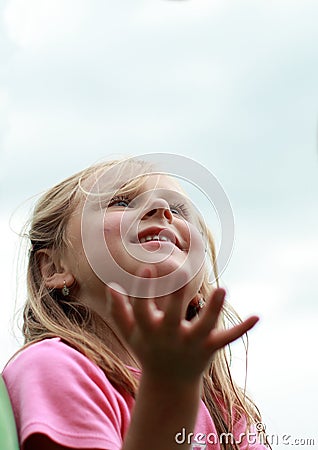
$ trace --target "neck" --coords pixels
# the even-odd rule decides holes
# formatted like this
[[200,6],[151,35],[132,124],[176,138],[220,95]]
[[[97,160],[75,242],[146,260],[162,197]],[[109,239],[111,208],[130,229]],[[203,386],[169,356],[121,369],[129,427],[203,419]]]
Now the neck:
[[108,310],[107,299],[103,298],[105,295],[105,289],[103,285],[103,288],[99,290],[93,295],[81,291],[77,293],[78,299],[85,298],[85,304],[96,314],[94,322],[95,322],[95,332],[103,341],[106,346],[121,360],[123,364],[128,365],[135,368],[140,369],[140,365],[136,357],[129,350],[117,331],[117,328],[115,323],[110,315]]
[[105,329],[103,331],[102,337],[104,342],[107,346],[125,365],[130,366],[137,369],[141,369],[140,364],[137,359],[125,344],[119,334],[115,331],[116,327],[111,322],[107,320]]

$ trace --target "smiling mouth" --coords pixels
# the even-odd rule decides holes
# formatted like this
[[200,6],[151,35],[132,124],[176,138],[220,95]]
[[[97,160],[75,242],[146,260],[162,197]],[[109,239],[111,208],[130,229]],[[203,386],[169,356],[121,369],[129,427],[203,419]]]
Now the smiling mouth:
[[138,243],[143,244],[151,242],[158,242],[163,243],[172,244],[181,250],[181,247],[177,238],[172,231],[171,231],[167,229],[161,229],[151,230],[147,229],[149,230],[145,230],[138,235]]
[[148,235],[145,237],[140,238],[139,242],[142,243],[153,241],[169,242],[175,244],[167,236],[153,235]]

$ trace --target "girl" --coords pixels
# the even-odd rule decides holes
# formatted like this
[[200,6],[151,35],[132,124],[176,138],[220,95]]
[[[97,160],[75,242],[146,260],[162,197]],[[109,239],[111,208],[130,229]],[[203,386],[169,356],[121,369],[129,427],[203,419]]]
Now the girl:
[[[22,450],[102,449],[106,450],[264,449],[254,424],[261,421],[255,406],[232,380],[225,348],[232,341],[242,336],[256,324],[258,317],[251,317],[234,325],[235,314],[224,303],[225,291],[216,285],[213,289],[208,280],[209,270],[206,262],[209,258],[217,280],[215,251],[212,237],[195,209],[173,178],[156,172],[149,163],[129,159],[98,164],[65,180],[48,191],[36,205],[29,230],[28,297],[24,310],[24,327],[25,345],[4,369],[3,375],[13,407]],[[234,326],[227,328],[223,325],[226,317]]]

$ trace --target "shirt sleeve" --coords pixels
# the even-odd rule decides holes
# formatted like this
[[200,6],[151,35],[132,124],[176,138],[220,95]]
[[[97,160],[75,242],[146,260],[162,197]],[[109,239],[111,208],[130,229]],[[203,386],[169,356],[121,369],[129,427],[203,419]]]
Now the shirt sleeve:
[[17,424],[20,443],[22,449],[27,438],[35,433],[41,433],[46,435],[52,440],[67,447],[76,448],[118,450],[122,448],[123,438],[130,419],[130,408],[126,401],[110,383],[100,368],[79,352],[67,345],[56,339],[50,339],[30,346],[6,367],[3,374],[10,396]]

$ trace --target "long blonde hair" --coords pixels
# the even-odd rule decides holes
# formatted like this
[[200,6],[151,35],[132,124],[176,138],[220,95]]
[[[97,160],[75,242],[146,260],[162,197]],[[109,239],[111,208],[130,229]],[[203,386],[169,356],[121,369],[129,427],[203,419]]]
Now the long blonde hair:
[[[120,161],[111,161],[97,164],[70,177],[55,186],[42,196],[35,206],[32,219],[29,225],[28,236],[31,242],[29,254],[27,274],[27,299],[24,309],[23,333],[25,340],[25,346],[44,339],[58,336],[66,343],[83,354],[100,367],[113,385],[120,391],[124,391],[135,397],[138,382],[132,373],[104,342],[103,337],[105,330],[120,342],[117,335],[101,317],[87,306],[74,298],[66,301],[59,291],[47,289],[41,275],[37,253],[39,249],[49,248],[57,252],[62,252],[69,244],[66,231],[69,218],[83,199],[84,193],[82,187],[87,181]],[[260,422],[261,418],[257,408],[242,389],[237,386],[232,378],[226,349],[221,349],[216,353],[210,366],[204,375],[202,397],[214,422],[219,436],[223,433],[231,433],[235,422],[242,416],[246,417],[247,427],[253,422]],[[218,286],[218,281],[216,261],[216,253],[212,234],[200,220],[208,242],[208,252]],[[237,323],[241,320],[229,305],[224,305],[221,315],[221,326],[226,326],[226,322]],[[146,174],[153,170],[149,164],[142,161],[133,161],[140,174]],[[208,297],[212,288],[206,273],[200,290],[204,298]],[[123,190],[136,189],[143,181],[139,179],[122,187]],[[237,443],[221,443],[221,449],[238,449]],[[125,166],[125,170],[131,166],[131,162]]]

